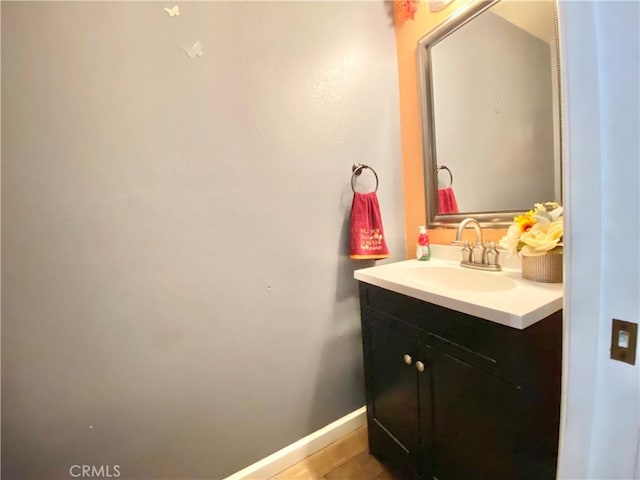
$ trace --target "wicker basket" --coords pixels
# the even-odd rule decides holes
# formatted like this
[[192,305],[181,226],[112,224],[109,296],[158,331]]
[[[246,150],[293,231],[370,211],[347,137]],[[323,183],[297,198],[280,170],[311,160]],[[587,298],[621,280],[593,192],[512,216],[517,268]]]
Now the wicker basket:
[[561,283],[563,280],[563,254],[548,254],[541,256],[522,256],[522,277],[529,280],[547,283]]

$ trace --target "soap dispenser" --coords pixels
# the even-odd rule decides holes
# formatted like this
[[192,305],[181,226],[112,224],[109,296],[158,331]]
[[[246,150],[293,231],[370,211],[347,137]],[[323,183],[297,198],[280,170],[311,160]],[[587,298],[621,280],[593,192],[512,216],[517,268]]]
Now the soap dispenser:
[[426,226],[419,226],[419,235],[417,245],[416,253],[416,257],[418,260],[425,261],[430,260],[431,254],[429,238],[427,232]]

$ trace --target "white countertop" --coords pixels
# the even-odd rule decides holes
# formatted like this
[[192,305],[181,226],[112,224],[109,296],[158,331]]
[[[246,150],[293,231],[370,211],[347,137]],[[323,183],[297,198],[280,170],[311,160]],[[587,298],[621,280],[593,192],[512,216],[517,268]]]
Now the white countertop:
[[459,262],[440,258],[433,258],[429,261],[409,260],[356,270],[353,275],[357,280],[428,302],[518,329],[524,329],[561,309],[563,305],[563,284],[547,284],[522,279],[520,270],[504,267],[502,272],[486,272],[459,267]]

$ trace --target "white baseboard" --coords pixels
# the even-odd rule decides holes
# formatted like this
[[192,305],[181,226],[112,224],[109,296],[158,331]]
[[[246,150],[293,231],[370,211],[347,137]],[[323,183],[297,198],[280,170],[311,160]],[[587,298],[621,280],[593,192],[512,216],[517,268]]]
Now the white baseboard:
[[270,478],[344,436],[366,424],[366,406],[356,410],[297,441],[259,461],[231,475],[223,480],[264,480]]

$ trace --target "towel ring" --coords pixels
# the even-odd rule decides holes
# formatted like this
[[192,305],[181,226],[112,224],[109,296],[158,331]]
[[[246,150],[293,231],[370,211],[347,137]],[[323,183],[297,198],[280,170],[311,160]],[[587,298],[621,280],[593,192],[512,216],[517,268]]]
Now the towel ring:
[[452,186],[453,184],[453,176],[451,170],[446,166],[443,165],[436,168],[436,176],[437,176],[440,170],[445,170],[448,172],[450,179],[450,185],[448,186]]
[[365,169],[369,169],[374,174],[376,182],[374,192],[377,192],[379,183],[379,180],[377,174],[373,168],[367,165],[358,163],[353,163],[352,167],[351,186],[354,193],[356,192],[355,187],[355,183],[356,177],[361,175],[362,171]]

